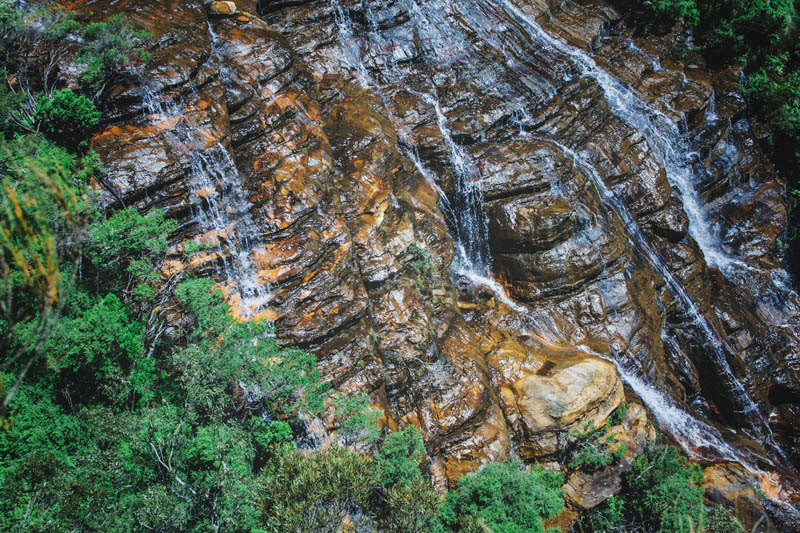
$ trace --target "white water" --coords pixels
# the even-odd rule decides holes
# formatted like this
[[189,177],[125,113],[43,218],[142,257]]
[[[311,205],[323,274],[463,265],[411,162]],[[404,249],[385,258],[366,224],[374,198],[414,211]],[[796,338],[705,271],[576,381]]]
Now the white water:
[[237,169],[228,151],[219,143],[207,147],[191,125],[186,125],[182,119],[184,112],[174,99],[164,100],[154,91],[146,86],[144,101],[149,120],[155,123],[176,121],[174,125],[170,125],[166,135],[175,150],[188,152],[190,159],[187,182],[192,188],[189,194],[196,223],[202,233],[214,233],[222,268],[219,274],[223,275],[227,284],[237,289],[240,295],[241,311],[247,318],[263,306],[269,297],[268,288],[260,283],[251,262],[250,255],[251,250],[250,235],[257,235],[257,229],[249,213],[250,204],[241,195],[242,186]]
[[[689,219],[689,231],[705,256],[707,262],[717,267],[729,278],[736,278],[742,269],[753,270],[721,248],[718,237],[705,219],[701,200],[695,188],[696,179],[691,164],[693,155],[676,124],[665,115],[639,98],[626,86],[603,69],[585,52],[547,34],[535,21],[506,0],[500,0],[503,7],[525,26],[532,41],[543,48],[555,50],[570,60],[578,69],[581,75],[591,77],[602,88],[608,105],[619,118],[644,136],[654,155],[664,169],[671,184],[680,191],[683,205]],[[591,177],[602,198],[616,213],[628,230],[636,247],[642,252],[667,283],[673,293],[682,303],[694,322],[708,339],[715,365],[743,415],[751,421],[751,427],[779,453],[768,424],[747,392],[732,372],[727,361],[723,344],[683,287],[666,267],[641,233],[633,218],[608,189],[594,167],[569,148],[558,143],[554,143],[570,156],[578,167]],[[636,392],[652,398],[652,391],[641,389]],[[633,380],[630,385],[635,389],[645,383]],[[711,119],[715,119],[715,110],[711,109]],[[654,63],[654,68],[661,68]]]
[[521,11],[508,0],[499,0],[500,4],[527,28],[531,40],[542,47],[556,50],[571,60],[583,76],[594,79],[603,90],[606,101],[616,116],[643,135],[657,160],[666,171],[670,184],[679,190],[684,208],[689,219],[689,231],[705,256],[706,262],[715,266],[727,275],[731,275],[735,268],[741,268],[742,264],[721,248],[717,237],[710,227],[703,213],[702,202],[695,188],[695,177],[691,167],[690,150],[677,125],[666,115],[643,101],[630,89],[603,69],[585,52],[549,35],[530,17]]
[[[707,424],[693,417],[684,410],[668,400],[660,391],[645,382],[634,372],[629,371],[620,363],[614,359],[602,357],[616,366],[619,376],[637,395],[656,418],[663,430],[679,443],[686,453],[691,457],[698,460],[721,460],[741,462],[745,462],[744,458],[732,447],[725,442],[718,430]],[[603,357],[583,347],[578,347],[590,354]]]
[[725,381],[729,392],[735,395],[735,399],[743,415],[756,418],[762,427],[757,429],[770,436],[769,427],[752,399],[730,369],[722,343],[683,286],[664,264],[645,238],[633,217],[606,186],[596,169],[576,152],[556,141],[549,141],[572,159],[576,167],[591,179],[604,203],[614,212],[623,224],[636,247],[665,281],[673,294],[680,300],[694,323],[700,328],[712,349],[711,351],[715,359],[715,365]]
[[[603,70],[585,53],[549,36],[533,21],[506,0],[499,2],[522,23],[533,42],[569,58],[583,75],[593,77],[602,88],[610,108],[626,123],[643,134],[673,186],[680,191],[690,223],[690,232],[710,263],[729,273],[741,264],[719,247],[718,239],[704,218],[701,201],[694,187],[695,179],[691,166],[691,153],[677,126],[667,117],[638,98],[626,87]],[[451,203],[442,194],[445,216],[456,221],[451,229],[457,256],[456,273],[475,285],[488,287],[503,303],[532,320],[542,336],[551,340],[564,340],[552,323],[533,314],[531,310],[509,298],[503,287],[491,277],[485,216],[482,212],[482,194],[474,165],[465,149],[455,141],[437,96],[436,85],[432,80],[428,92],[413,91],[432,107],[450,159],[460,197]],[[682,302],[692,320],[708,339],[716,365],[737,402],[742,414],[755,421],[754,428],[771,440],[768,426],[744,388],[731,371],[721,342],[684,288],[666,267],[644,237],[632,217],[607,188],[595,169],[571,149],[559,144],[579,168],[591,178],[603,200],[627,228],[636,246],[664,279],[678,300]],[[725,441],[716,429],[695,418],[635,374],[614,361],[622,378],[640,396],[665,430],[693,457],[711,459],[716,458],[747,463],[741,455]],[[411,0],[412,24],[438,67],[446,67],[467,55],[471,45],[452,29],[434,2],[423,7]],[[348,63],[362,87],[380,88],[363,63],[361,45],[337,1],[332,0],[343,50]],[[479,35],[501,51],[508,67],[513,70],[518,64],[512,51],[507,50],[503,41],[494,38],[494,30],[477,27]],[[509,94],[500,95],[512,99],[517,110],[514,116],[522,133],[530,121],[525,104]],[[370,41],[378,50],[389,48],[387,42],[372,21],[375,15],[368,10]],[[402,81],[392,55],[382,66],[385,77],[394,82]],[[412,147],[409,156],[428,182],[436,184]],[[662,68],[654,61],[654,69]]]
[[483,192],[473,163],[463,148],[454,141],[445,116],[437,99],[428,93],[416,93],[434,109],[438,126],[450,156],[451,166],[456,180],[455,203],[457,207],[454,236],[461,251],[459,270],[485,276],[490,272],[490,266],[488,242],[488,223],[483,210]]
[[344,57],[347,63],[347,67],[353,71],[358,82],[365,89],[376,85],[372,79],[361,59],[361,53],[359,43],[352,30],[352,23],[339,2],[339,0],[331,0],[331,6],[333,10],[335,22],[338,30],[338,39],[341,47],[344,53]]

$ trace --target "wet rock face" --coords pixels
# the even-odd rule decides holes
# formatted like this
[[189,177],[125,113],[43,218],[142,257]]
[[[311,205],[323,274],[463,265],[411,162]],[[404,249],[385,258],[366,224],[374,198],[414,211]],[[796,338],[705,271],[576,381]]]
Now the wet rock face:
[[[634,43],[620,26],[608,35],[617,13],[599,2],[557,8],[544,2],[319,0],[238,2],[70,3],[79,12],[102,18],[120,9],[157,39],[146,77],[114,86],[104,127],[92,140],[107,169],[105,188],[98,191],[106,207],[162,208],[181,223],[164,267],[167,274],[194,273],[217,278],[239,316],[272,320],[281,343],[298,345],[317,353],[323,375],[342,391],[366,390],[394,427],[412,423],[424,429],[434,478],[441,487],[488,461],[507,459],[513,446],[527,459],[542,458],[559,450],[559,436],[592,419],[599,425],[623,399],[622,384],[611,358],[697,416],[719,425],[752,431],[737,413],[744,406],[731,381],[736,376],[769,419],[779,443],[794,451],[798,438],[790,428],[798,392],[794,296],[775,287],[781,277],[774,242],[786,216],[780,181],[752,141],[732,71],[713,73],[665,59],[670,42]],[[582,50],[593,50],[593,61],[630,86],[642,100],[682,126],[697,155],[692,162],[705,221],[738,268],[721,272],[689,232],[697,221],[647,136],[619,114],[600,84],[552,46],[544,46],[524,17]],[[513,301],[489,285],[481,286],[460,250],[483,246],[493,274]],[[187,240],[208,245],[203,251],[186,258]],[[464,235],[484,235],[488,242],[463,242]],[[477,219],[480,231],[462,231]]]
[[777,529],[770,520],[769,515],[761,502],[762,499],[757,490],[764,484],[769,488],[767,479],[762,483],[739,465],[734,463],[722,463],[707,467],[704,471],[703,486],[706,490],[709,498],[713,503],[724,506],[735,513],[739,517],[746,531],[777,532],[785,528]]

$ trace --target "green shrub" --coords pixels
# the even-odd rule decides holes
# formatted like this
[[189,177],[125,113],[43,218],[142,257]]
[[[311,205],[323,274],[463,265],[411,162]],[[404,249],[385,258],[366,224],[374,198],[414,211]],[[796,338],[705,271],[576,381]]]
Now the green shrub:
[[382,415],[382,411],[370,406],[368,394],[362,393],[352,395],[336,394],[333,399],[335,415],[340,427],[339,432],[344,441],[345,445],[350,445],[360,440],[368,444],[375,442],[380,435],[379,421]]
[[380,530],[392,533],[429,533],[435,526],[436,515],[441,504],[441,498],[432,488],[428,481],[420,477],[412,479],[407,483],[394,486],[387,491],[385,502],[385,512],[380,515],[379,520]]
[[700,14],[695,0],[645,0],[643,3],[644,8],[652,13],[654,18],[660,19],[662,25],[666,22],[672,24],[677,20],[682,19],[688,24],[694,26],[699,22]]
[[699,4],[700,8],[700,19],[697,30],[703,35],[704,54],[713,64],[721,64],[733,59],[752,63],[759,60],[773,51],[786,36],[795,13],[793,0],[701,0]]
[[[212,289],[213,283],[207,280],[186,280],[176,287],[176,295],[191,313],[195,314],[198,325],[189,336],[189,344],[172,354],[172,364],[179,374],[177,381],[187,393],[187,400],[205,411],[234,412],[244,415],[251,410],[264,411],[271,419],[292,422],[301,412],[315,417],[320,413],[330,385],[322,381],[313,355],[295,348],[281,348],[272,334],[272,327],[268,322],[258,321],[242,322],[234,319],[228,312],[220,291]],[[234,386],[251,392],[247,404],[237,404],[229,391]]]
[[641,518],[642,522],[653,530],[657,530],[666,533],[679,533],[687,531],[701,523],[705,515],[705,508],[703,504],[704,489],[699,485],[703,478],[702,470],[696,465],[690,465],[679,454],[678,449],[672,446],[656,445],[648,445],[642,453],[635,458],[630,471],[625,477],[625,485],[624,489],[632,513]]
[[73,286],[74,263],[80,258],[82,237],[87,221],[86,180],[95,170],[92,166],[95,161],[92,157],[79,158],[39,136],[29,135],[6,140],[0,136],[0,258],[0,353],[3,357],[6,369],[17,371],[17,378],[6,383],[0,382],[0,394],[3,398],[0,408],[1,413],[37,357],[42,344],[48,337]]
[[310,531],[337,532],[345,515],[359,508],[367,508],[369,497],[377,480],[377,474],[372,460],[364,455],[351,452],[343,448],[332,446],[306,456],[294,450],[287,450],[270,462],[260,480],[262,500],[262,510],[264,529],[271,531],[300,532]]
[[543,522],[561,512],[564,502],[560,487],[563,481],[561,474],[543,471],[537,466],[527,471],[520,462],[489,464],[477,472],[466,476],[459,481],[457,490],[447,494],[439,513],[436,531],[484,531],[488,529],[497,533],[544,532]]
[[626,402],[623,402],[609,415],[606,422],[606,426],[614,426],[622,424],[626,419],[628,412],[628,406]]
[[391,433],[387,436],[381,448],[376,454],[376,460],[379,467],[381,484],[385,487],[390,488],[396,486],[407,485],[422,478],[419,466],[425,456],[425,449],[421,432],[414,426],[409,425],[402,430]]
[[193,240],[189,240],[184,242],[183,254],[185,258],[189,258],[195,254],[199,252],[208,250],[210,248],[208,244],[203,242],[198,242]]
[[619,495],[614,495],[595,507],[577,517],[576,522],[579,531],[583,531],[601,533],[610,533],[618,531],[624,531],[624,525],[623,510],[625,502],[625,498]]
[[701,469],[696,465],[690,465],[680,456],[677,448],[657,443],[649,443],[643,452],[634,459],[631,470],[624,475],[621,492],[578,517],[575,522],[581,531],[611,532],[616,531],[635,531],[667,533],[685,533],[691,531],[716,531],[710,524],[726,524],[729,517],[721,515],[725,511],[716,511],[714,517],[707,517],[703,502],[704,490],[699,484],[703,478]]
[[[571,469],[583,471],[589,473],[594,472],[611,465],[623,458],[628,451],[624,443],[617,444],[615,434],[608,431],[608,422],[599,428],[595,428],[594,423],[591,421],[584,426],[584,431],[575,431],[572,435],[574,441],[561,455],[561,461]],[[616,417],[620,417],[616,410],[612,415]],[[628,407],[620,407],[622,413]]]
[[86,255],[96,269],[102,285],[110,289],[118,289],[135,279],[144,282],[159,280],[157,266],[160,262],[167,247],[167,238],[177,227],[177,223],[172,219],[167,219],[162,210],[154,209],[142,216],[135,208],[127,208],[116,212],[109,218],[96,222],[90,229],[90,239],[86,249]]
[[129,311],[115,295],[108,294],[81,315],[76,317],[61,317],[42,349],[51,368],[65,374],[70,381],[74,380],[81,385],[73,388],[73,401],[84,400],[100,393],[121,403],[130,392],[135,392],[146,399],[150,397],[149,390],[154,381],[152,361],[145,358],[143,341],[144,325],[130,317]]
[[114,76],[119,74],[125,66],[129,65],[131,57],[135,56],[145,61],[149,58],[149,53],[141,48],[153,37],[146,31],[133,29],[123,14],[113,16],[102,22],[98,22],[87,25],[82,32],[82,36],[86,43],[82,49],[82,58],[86,65],[82,78],[83,82],[96,91],[101,92],[108,81]]
[[408,247],[407,252],[411,255],[412,259],[410,263],[410,269],[416,274],[417,285],[420,290],[427,288],[433,279],[433,257],[428,249],[419,247],[415,242]]
[[89,99],[68,89],[54,91],[51,96],[40,95],[37,100],[34,118],[41,123],[41,129],[48,135],[69,145],[75,145],[86,137],[91,129],[98,124],[101,113]]

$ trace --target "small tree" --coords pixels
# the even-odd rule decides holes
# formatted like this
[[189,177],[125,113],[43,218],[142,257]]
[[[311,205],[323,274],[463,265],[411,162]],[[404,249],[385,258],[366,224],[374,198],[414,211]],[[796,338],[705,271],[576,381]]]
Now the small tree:
[[480,532],[489,530],[498,533],[544,533],[544,521],[558,514],[564,506],[561,488],[563,480],[561,474],[543,471],[538,465],[527,471],[518,460],[507,463],[489,464],[477,472],[464,477],[459,481],[457,490],[448,494],[439,513],[436,531],[440,532],[451,531]]
[[143,30],[136,30],[128,22],[126,17],[122,14],[116,14],[105,21],[90,24],[83,29],[82,36],[85,41],[81,57],[87,63],[81,79],[95,92],[97,98],[103,94],[108,83],[115,76],[120,74],[134,56],[143,61],[149,60],[149,53],[141,48],[152,38],[151,34]]

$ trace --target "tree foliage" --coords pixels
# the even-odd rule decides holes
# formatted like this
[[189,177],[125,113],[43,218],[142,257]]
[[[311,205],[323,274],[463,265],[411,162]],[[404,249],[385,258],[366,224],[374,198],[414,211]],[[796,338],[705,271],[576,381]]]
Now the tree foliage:
[[0,347],[4,356],[0,368],[7,370],[17,365],[19,374],[17,379],[0,385],[4,398],[0,412],[8,405],[21,381],[30,369],[40,349],[56,322],[74,282],[75,268],[80,257],[88,215],[88,205],[85,182],[97,169],[96,160],[90,157],[78,157],[35,135],[7,140],[0,139],[0,187],[4,193],[0,197],[0,275],[3,281],[0,296],[0,332],[2,336]]
[[459,481],[457,490],[447,494],[438,516],[438,531],[481,531],[490,530],[499,533],[544,533],[543,522],[559,513],[565,504],[560,487],[564,480],[560,474],[544,471],[537,467],[527,470],[518,462],[488,464],[478,472],[466,476]]
[[142,48],[152,37],[147,31],[134,29],[123,14],[117,14],[102,22],[91,23],[83,29],[82,34],[85,44],[82,50],[82,59],[87,63],[81,79],[96,92],[101,93],[108,81],[118,74],[130,63],[133,56],[145,62],[149,57],[149,53]]

